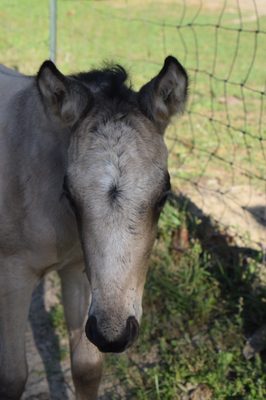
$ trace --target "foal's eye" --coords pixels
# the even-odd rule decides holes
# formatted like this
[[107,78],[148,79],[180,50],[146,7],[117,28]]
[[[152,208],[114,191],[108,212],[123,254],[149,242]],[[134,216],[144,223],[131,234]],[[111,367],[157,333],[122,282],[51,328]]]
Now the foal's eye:
[[167,191],[166,193],[165,191],[159,199],[156,205],[157,210],[160,211],[162,210],[165,204],[170,193],[170,191]]

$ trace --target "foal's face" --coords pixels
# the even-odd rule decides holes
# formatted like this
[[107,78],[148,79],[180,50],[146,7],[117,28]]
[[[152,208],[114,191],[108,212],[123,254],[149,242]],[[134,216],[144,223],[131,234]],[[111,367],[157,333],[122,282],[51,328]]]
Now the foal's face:
[[157,222],[170,188],[170,181],[167,169],[167,152],[163,139],[163,133],[172,116],[183,110],[186,99],[188,79],[184,69],[175,58],[168,56],[161,71],[137,93],[125,86],[126,73],[121,69],[99,71],[66,78],[49,62],[43,63],[36,80],[47,111],[51,117],[72,130],[69,151],[66,185],[68,189],[70,201],[74,206],[80,233],[88,278],[90,282],[92,297],[86,329],[87,336],[102,352],[122,351],[130,345],[137,336],[142,310],[141,305],[149,255],[155,238]]
[[[69,187],[79,213],[80,227],[88,277],[91,284],[92,296],[87,333],[102,351],[111,351],[122,350],[132,342],[137,334],[142,311],[141,305],[148,260],[155,237],[157,221],[170,188],[170,182],[167,170],[167,150],[163,141],[163,136],[156,132],[150,123],[140,115],[136,117],[132,115],[119,119],[114,118],[91,129],[92,124],[88,123],[86,135],[73,139],[72,147],[80,146],[77,157],[70,165],[68,176]],[[138,119],[135,125],[134,118]]]

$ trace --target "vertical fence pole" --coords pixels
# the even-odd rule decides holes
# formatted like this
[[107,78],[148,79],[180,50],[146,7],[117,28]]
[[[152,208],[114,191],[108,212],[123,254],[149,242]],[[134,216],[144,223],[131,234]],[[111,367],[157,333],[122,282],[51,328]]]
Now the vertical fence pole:
[[54,62],[56,62],[56,56],[57,28],[57,0],[50,0],[50,60]]

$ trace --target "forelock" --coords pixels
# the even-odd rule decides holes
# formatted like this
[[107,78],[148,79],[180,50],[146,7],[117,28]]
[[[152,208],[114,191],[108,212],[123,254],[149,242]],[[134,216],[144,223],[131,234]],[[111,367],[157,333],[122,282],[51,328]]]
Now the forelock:
[[128,81],[128,74],[124,68],[120,65],[114,64],[105,64],[104,68],[81,73],[74,75],[71,77],[77,80],[88,86],[92,93],[96,94],[100,94],[105,96],[110,99],[113,99],[121,97],[125,100],[126,97],[130,97],[132,93],[131,86]]

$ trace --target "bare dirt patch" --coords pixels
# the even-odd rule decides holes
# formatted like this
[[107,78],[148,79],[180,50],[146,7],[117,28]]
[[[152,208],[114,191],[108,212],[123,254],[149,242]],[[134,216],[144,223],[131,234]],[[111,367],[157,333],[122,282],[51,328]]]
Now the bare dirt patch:
[[[219,0],[215,1],[211,0],[204,0],[203,2],[200,0],[190,0],[188,5],[191,5],[201,7],[204,9],[211,10],[222,10],[225,4],[227,9],[227,10],[233,12],[238,12],[238,2],[231,0],[226,2],[223,0]],[[240,5],[241,10],[244,11],[253,12],[255,16],[257,10],[258,15],[261,16],[266,14],[266,4],[265,0],[256,0],[256,7],[255,9],[254,2],[255,1],[249,0],[241,0]]]
[[239,186],[223,187],[217,179],[210,179],[203,182],[198,182],[197,186],[189,185],[184,189],[182,189],[183,194],[192,200],[203,213],[203,214],[212,218],[219,225],[227,228],[229,233],[234,236],[236,241],[241,245],[245,244],[260,250],[265,250],[266,242],[266,193],[261,193],[257,191],[250,186],[243,185]]
[[28,327],[26,335],[26,344],[27,358],[29,370],[29,376],[24,394],[21,400],[75,400],[70,368],[70,361],[67,355],[62,358],[61,354],[62,339],[60,340],[53,327],[49,315],[50,308],[58,303],[58,298],[57,294],[60,289],[58,285],[55,285],[55,274],[50,274],[41,282],[34,292],[31,307]]
[[[53,273],[47,275],[36,289],[33,295],[26,338],[26,346],[29,375],[24,394],[23,393],[22,400],[75,400],[75,396],[71,373],[70,360],[68,350],[68,339],[63,335],[58,334],[52,325],[49,314],[52,308],[59,304],[59,299],[60,287],[57,275],[54,271]],[[106,400],[111,398],[115,394],[121,394],[120,398],[123,399],[123,390],[113,378],[106,374],[102,380],[99,396],[99,400]]]

